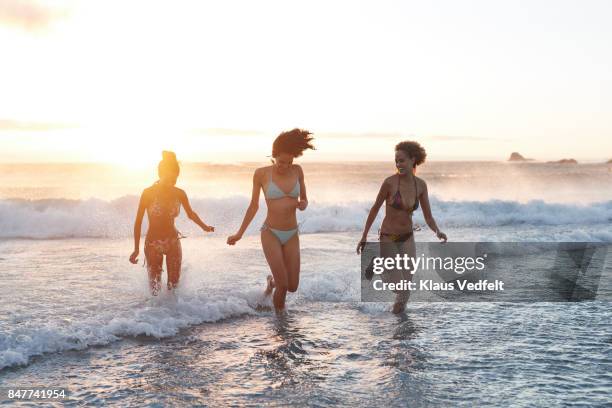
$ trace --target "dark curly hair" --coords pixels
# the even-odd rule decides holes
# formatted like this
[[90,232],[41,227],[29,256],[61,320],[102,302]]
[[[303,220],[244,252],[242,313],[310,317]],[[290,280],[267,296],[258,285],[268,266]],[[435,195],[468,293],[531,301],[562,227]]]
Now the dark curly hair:
[[414,167],[415,167],[421,164],[425,161],[427,155],[425,150],[418,142],[412,141],[402,141],[395,146],[395,151],[402,151],[411,158],[414,159]]
[[311,143],[314,138],[310,136],[312,133],[306,130],[296,128],[289,131],[283,132],[277,137],[273,143],[272,152],[272,157],[276,157],[281,153],[286,153],[291,155],[295,158],[301,156],[306,149],[315,149],[314,145]]
[[176,174],[177,178],[180,173],[180,167],[176,157],[175,153],[170,151],[162,151],[162,159],[159,163],[158,168],[158,173],[161,178],[163,174],[172,174],[172,175]]

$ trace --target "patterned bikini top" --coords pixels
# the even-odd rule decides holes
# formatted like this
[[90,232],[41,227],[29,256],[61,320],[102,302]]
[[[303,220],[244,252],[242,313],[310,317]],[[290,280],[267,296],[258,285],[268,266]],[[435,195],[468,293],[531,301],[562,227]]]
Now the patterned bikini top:
[[[397,190],[392,199],[390,205],[394,208],[400,210],[404,210],[403,203],[400,190],[400,178],[398,175],[398,183]],[[411,209],[405,209],[409,212],[413,213],[412,212],[416,211],[419,207],[418,194],[416,181],[416,177],[413,176],[414,181],[415,193],[415,203]]]
[[175,200],[170,206],[165,206],[160,203],[159,196],[156,194],[153,200],[148,207],[148,212],[151,217],[159,218],[162,217],[175,218],[179,215],[180,211],[180,200]]

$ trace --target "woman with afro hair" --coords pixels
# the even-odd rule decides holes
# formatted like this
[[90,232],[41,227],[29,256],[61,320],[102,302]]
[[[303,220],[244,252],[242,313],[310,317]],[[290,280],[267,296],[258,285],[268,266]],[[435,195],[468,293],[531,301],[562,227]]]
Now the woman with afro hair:
[[[381,256],[395,256],[395,254],[406,254],[410,257],[416,257],[416,250],[413,229],[412,215],[420,206],[427,224],[440,240],[446,242],[447,237],[438,227],[432,214],[428,196],[427,186],[424,180],[416,177],[416,167],[425,161],[426,153],[419,143],[412,141],[404,141],[397,144],[395,148],[395,165],[397,169],[397,173],[386,178],[383,182],[374,204],[369,212],[361,239],[357,247],[357,253],[361,252],[365,245],[368,233],[383,203],[386,203],[385,214],[379,233],[379,240],[381,244]],[[409,291],[396,291],[396,297],[392,311],[397,314],[404,311],[409,297]],[[383,280],[390,279],[395,282],[402,280],[411,280],[413,275],[408,271],[392,271],[391,276],[383,274]]]

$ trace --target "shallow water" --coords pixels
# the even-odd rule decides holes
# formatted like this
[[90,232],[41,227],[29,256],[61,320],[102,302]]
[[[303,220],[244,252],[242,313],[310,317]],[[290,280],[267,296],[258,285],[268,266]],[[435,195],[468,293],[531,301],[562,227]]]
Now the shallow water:
[[[493,303],[411,303],[405,316],[391,316],[388,304],[359,303],[358,257],[352,257],[353,234],[311,234],[302,236],[303,260],[300,290],[289,297],[288,312],[282,316],[257,308],[266,273],[257,237],[249,237],[236,248],[227,249],[220,238],[192,238],[185,240],[185,271],[177,299],[166,294],[157,298],[148,298],[143,267],[125,264],[129,240],[104,240],[4,241],[0,247],[9,285],[0,286],[2,300],[0,351],[7,366],[0,372],[1,386],[49,385],[67,387],[71,395],[68,404],[154,405],[265,405],[378,406],[478,405],[557,406],[578,403],[605,405],[612,396],[612,318],[608,302],[514,304]],[[239,258],[230,252],[239,248]]]
[[269,405],[305,404],[321,406],[390,405],[481,405],[506,406],[510,400],[516,406],[557,406],[574,403],[593,405],[609,403],[612,384],[612,334],[610,317],[604,317],[607,305],[503,305],[463,304],[459,306],[424,304],[412,305],[408,314],[400,317],[358,306],[322,302],[296,306],[284,318],[266,314],[229,319],[221,322],[201,324],[181,331],[178,335],[159,340],[140,336],[127,338],[108,346],[42,357],[26,368],[6,370],[3,374],[3,385],[54,384],[70,389],[70,402],[94,404],[103,403],[136,404]]

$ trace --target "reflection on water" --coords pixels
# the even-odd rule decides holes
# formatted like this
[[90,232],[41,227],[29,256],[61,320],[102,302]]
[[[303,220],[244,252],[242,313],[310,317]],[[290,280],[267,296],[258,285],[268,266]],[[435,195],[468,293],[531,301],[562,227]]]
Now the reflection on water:
[[132,242],[111,240],[5,241],[0,244],[4,282],[14,282],[0,288],[0,359],[28,356],[27,366],[14,365],[0,371],[1,386],[53,385],[68,387],[72,400],[66,405],[173,406],[196,405],[221,406],[303,405],[318,406],[410,406],[503,405],[511,398],[516,405],[609,405],[612,320],[608,302],[545,304],[458,303],[409,303],[406,314],[393,316],[388,305],[356,303],[359,281],[346,266],[342,250],[353,251],[352,235],[304,235],[304,272],[299,292],[290,297],[287,314],[281,315],[249,308],[250,300],[260,296],[265,264],[257,239],[244,239],[240,257],[221,254],[227,245],[222,241],[189,238],[184,244],[186,266],[177,302],[165,297],[146,299],[147,283],[142,267],[128,270],[125,252]]
[[322,373],[324,369],[317,359],[317,354],[323,353],[321,345],[309,339],[307,334],[302,330],[300,315],[289,313],[283,313],[275,316],[270,323],[270,346],[264,349],[256,351],[250,361],[251,366],[263,368],[263,379],[270,382],[272,388],[301,387],[305,386],[310,387],[314,386],[316,382],[324,379]]
[[[602,304],[545,305],[447,304],[409,304],[408,313],[396,317],[385,311],[365,311],[353,305],[310,302],[279,316],[271,312],[191,327],[172,337],[159,340],[144,336],[130,337],[103,347],[43,356],[26,367],[3,370],[0,375],[3,385],[58,384],[71,389],[70,407],[84,404],[135,405],[248,405],[385,406],[472,405],[483,401],[488,405],[501,406],[511,397],[519,405],[547,405],[542,402],[569,403],[588,400],[590,406],[601,404],[609,398],[611,387],[606,367],[610,354],[610,316],[602,312]],[[567,391],[560,397],[559,389]]]
[[393,334],[393,338],[399,340],[410,340],[415,338],[419,333],[421,329],[409,314],[406,312],[399,315],[399,323]]

